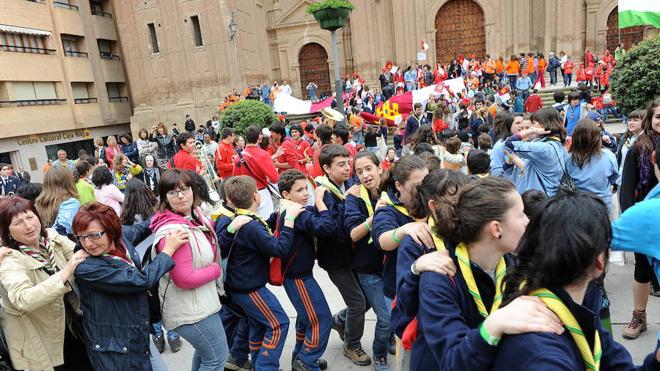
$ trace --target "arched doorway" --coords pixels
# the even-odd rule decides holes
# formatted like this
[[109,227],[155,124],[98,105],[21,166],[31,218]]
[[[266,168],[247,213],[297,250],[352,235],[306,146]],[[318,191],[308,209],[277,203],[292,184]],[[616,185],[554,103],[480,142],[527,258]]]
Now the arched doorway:
[[[608,49],[613,53],[619,42],[618,17],[618,7],[615,7],[610,13],[607,20],[607,27],[606,44]],[[621,43],[623,43],[626,50],[630,49],[633,43],[636,44],[643,40],[644,30],[644,26],[634,26],[621,29],[620,31],[621,35]]]
[[436,57],[437,61],[446,65],[460,54],[467,56],[474,54],[476,58],[483,59],[486,53],[485,36],[485,19],[483,11],[479,5],[473,1],[469,0],[450,0],[441,7],[436,15],[435,21],[436,35]]
[[317,43],[310,43],[303,46],[298,56],[300,75],[300,80],[302,95],[305,99],[309,99],[306,88],[309,82],[313,82],[318,86],[317,95],[319,98],[322,94],[331,95],[331,87],[328,60],[328,55],[324,47]]

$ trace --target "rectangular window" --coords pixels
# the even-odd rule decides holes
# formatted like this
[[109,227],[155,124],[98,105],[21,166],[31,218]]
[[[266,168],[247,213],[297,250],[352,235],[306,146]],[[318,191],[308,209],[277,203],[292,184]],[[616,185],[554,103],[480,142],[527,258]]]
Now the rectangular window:
[[65,54],[68,52],[70,53],[74,53],[78,52],[78,50],[77,39],[74,37],[62,35],[62,41]]
[[54,82],[12,82],[12,88],[15,101],[16,100],[48,100],[57,99]]
[[84,99],[89,98],[89,94],[87,88],[87,83],[81,82],[73,82],[71,83],[74,99]]
[[159,53],[159,48],[157,36],[155,27],[154,23],[150,23],[146,26],[148,26],[152,50],[153,53]]
[[195,46],[203,46],[203,41],[200,26],[199,20],[198,16],[191,16],[190,18],[192,23]]
[[118,83],[114,83],[108,82],[106,85],[109,99],[110,98],[116,98],[121,96],[120,92],[120,88]]

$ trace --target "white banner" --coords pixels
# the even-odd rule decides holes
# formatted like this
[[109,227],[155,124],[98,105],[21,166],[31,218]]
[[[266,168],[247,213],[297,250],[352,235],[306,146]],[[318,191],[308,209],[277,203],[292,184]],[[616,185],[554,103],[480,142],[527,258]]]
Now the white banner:
[[286,94],[281,94],[277,94],[277,95],[273,104],[273,110],[278,113],[282,112],[286,112],[288,114],[304,114],[309,113],[311,109],[312,103],[311,101],[305,101]]

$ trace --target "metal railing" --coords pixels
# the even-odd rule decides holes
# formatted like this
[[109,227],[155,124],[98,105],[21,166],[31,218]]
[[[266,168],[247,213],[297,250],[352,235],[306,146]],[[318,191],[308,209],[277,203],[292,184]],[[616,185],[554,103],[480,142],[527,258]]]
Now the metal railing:
[[45,0],[27,0],[27,1],[35,3],[45,3]]
[[78,57],[82,57],[86,58],[88,57],[88,53],[86,52],[73,51],[69,50],[64,50],[64,55],[67,56]]
[[50,105],[55,105],[62,104],[66,103],[67,99],[32,99],[30,100],[16,100],[0,101],[0,107],[17,106],[29,106]]
[[75,99],[74,100],[75,104],[83,104],[98,103],[98,102],[97,98],[77,98]]
[[67,9],[79,11],[79,7],[76,5],[70,4],[65,2],[55,1],[53,3],[54,6]]
[[124,96],[119,96],[115,97],[109,97],[109,102],[128,102],[128,97]]
[[107,17],[112,18],[112,14],[101,10],[91,10],[91,14],[98,16]]
[[39,54],[51,54],[55,53],[56,49],[40,48],[24,46],[8,45],[0,44],[0,50],[12,52],[26,53]]
[[120,60],[120,56],[112,53],[110,52],[101,51],[100,53],[100,57],[103,59]]

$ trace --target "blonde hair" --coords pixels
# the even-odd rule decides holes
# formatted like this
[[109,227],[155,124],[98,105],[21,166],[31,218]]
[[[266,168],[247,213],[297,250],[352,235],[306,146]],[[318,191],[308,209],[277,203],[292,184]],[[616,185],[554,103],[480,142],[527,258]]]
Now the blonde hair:
[[[110,146],[118,145],[118,143],[116,137],[111,135],[112,136],[108,136],[106,140],[107,145]],[[111,140],[115,143],[114,144],[110,144]]]
[[62,167],[51,167],[46,173],[44,178],[42,191],[35,201],[35,206],[41,217],[41,221],[44,226],[52,226],[56,218],[61,203],[71,198],[78,198],[78,194],[75,185],[73,174],[68,168]]
[[95,137],[94,140],[94,144],[98,146],[104,146],[104,141],[102,137]]
[[117,171],[119,171],[121,168],[123,160],[128,157],[126,155],[121,153],[116,153],[113,159],[113,168]]

